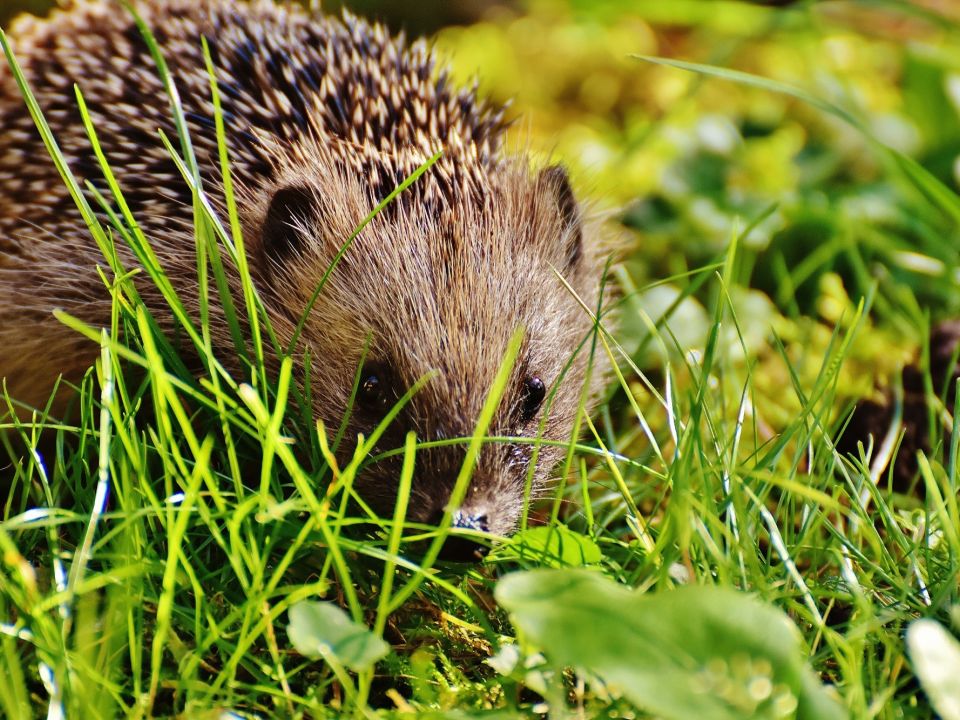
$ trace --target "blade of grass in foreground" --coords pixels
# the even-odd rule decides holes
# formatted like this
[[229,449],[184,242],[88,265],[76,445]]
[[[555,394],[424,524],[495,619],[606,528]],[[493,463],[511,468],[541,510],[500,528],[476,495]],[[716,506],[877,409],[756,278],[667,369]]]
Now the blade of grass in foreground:
[[119,208],[126,225],[130,232],[128,236],[130,246],[135,254],[140,265],[146,271],[155,287],[161,292],[164,299],[180,326],[185,330],[198,350],[204,348],[203,339],[197,332],[187,310],[162,266],[157,256],[135,218],[125,199],[116,177],[104,153],[83,96],[77,86],[75,92],[81,118],[104,177]]
[[224,116],[218,82],[208,42],[205,36],[202,43],[207,72],[210,79],[211,93],[214,109],[214,118],[224,195],[233,246],[234,261],[242,284],[245,303],[253,347],[253,366],[261,369],[260,383],[265,385],[263,343],[261,335],[260,322],[261,317],[268,323],[265,311],[254,287],[246,256],[243,234],[241,228],[228,151]]

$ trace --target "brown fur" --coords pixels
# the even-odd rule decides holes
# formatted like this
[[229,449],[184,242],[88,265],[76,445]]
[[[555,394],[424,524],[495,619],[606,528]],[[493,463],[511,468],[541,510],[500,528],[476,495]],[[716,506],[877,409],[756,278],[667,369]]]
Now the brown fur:
[[[525,328],[523,349],[489,434],[535,436],[544,411],[522,418],[525,380],[537,376],[553,391],[563,367],[591,331],[592,321],[555,275],[560,271],[589,307],[597,302],[600,266],[595,243],[583,241],[582,215],[560,168],[531,173],[525,161],[501,155],[502,113],[467,91],[452,89],[422,41],[412,44],[347,15],[341,22],[259,0],[244,4],[221,0],[152,0],[137,6],[157,38],[178,87],[208,194],[221,196],[209,82],[199,47],[202,34],[212,43],[248,253],[259,294],[284,345],[334,254],[376,204],[438,149],[442,159],[363,231],[338,266],[307,319],[297,358],[311,352],[314,413],[331,428],[342,421],[367,337],[372,342],[367,360],[392,398],[431,371],[435,375],[409,403],[381,443],[381,450],[398,446],[409,429],[425,440],[469,436],[514,329]],[[145,45],[128,14],[111,0],[84,1],[46,21],[22,20],[12,31],[14,50],[75,175],[106,190],[74,104],[73,82],[84,92],[96,129],[129,204],[185,304],[196,316],[197,296],[191,195],[158,138],[157,127],[174,137],[169,104]],[[14,396],[30,405],[43,404],[59,372],[73,382],[97,357],[98,347],[58,323],[50,311],[59,307],[98,327],[109,323],[109,296],[94,269],[105,264],[43,148],[9,72],[0,66],[0,371]],[[510,532],[516,524],[531,453],[529,443],[490,444],[482,451],[463,513],[494,533]],[[420,453],[410,517],[427,521],[442,511],[463,458],[463,446]],[[545,427],[546,438],[569,439],[588,362],[584,348],[559,388]],[[360,490],[377,509],[389,509],[395,495],[396,463],[383,462],[365,473]],[[211,323],[223,364],[239,374],[226,324],[217,312]],[[172,331],[172,320],[157,292],[144,282],[137,286],[153,312]],[[348,437],[370,432],[378,417],[358,407],[351,417]],[[534,484],[539,487],[563,451],[544,447]],[[124,265],[135,265],[131,251],[121,249]]]

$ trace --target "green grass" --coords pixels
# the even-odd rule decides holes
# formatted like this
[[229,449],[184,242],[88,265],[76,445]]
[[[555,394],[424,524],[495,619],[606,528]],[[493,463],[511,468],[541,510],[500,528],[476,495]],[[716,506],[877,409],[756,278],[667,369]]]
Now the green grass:
[[[50,150],[104,254],[104,291],[114,298],[112,327],[100,331],[60,317],[102,348],[100,361],[82,383],[74,425],[6,420],[0,439],[10,460],[0,533],[0,716],[26,719],[62,709],[67,717],[163,716],[366,717],[649,717],[830,717],[835,697],[853,718],[925,718],[934,715],[928,691],[938,698],[919,645],[907,649],[906,633],[918,617],[957,630],[960,568],[957,407],[947,407],[924,350],[931,317],[957,309],[957,197],[950,180],[903,152],[867,140],[880,160],[869,179],[843,174],[841,142],[827,134],[794,161],[814,178],[771,202],[760,192],[737,205],[730,187],[713,187],[690,168],[689,197],[661,197],[662,222],[642,203],[626,213],[627,225],[642,217],[651,247],[638,249],[617,269],[619,322],[605,323],[596,348],[618,360],[609,393],[568,455],[566,480],[529,514],[540,519],[472,566],[445,564],[436,553],[451,529],[410,526],[403,519],[418,446],[413,435],[405,439],[398,505],[390,519],[351,514],[352,485],[376,440],[373,436],[344,468],[332,461],[337,428],[315,427],[286,360],[275,378],[263,366],[265,348],[279,349],[248,273],[231,184],[222,117],[217,117],[228,217],[214,216],[176,103],[178,137],[164,139],[194,192],[198,278],[225,301],[224,257],[244,278],[243,308],[227,309],[238,351],[251,361],[249,377],[231,378],[213,359],[205,295],[198,324],[186,315],[99,152],[111,199],[85,194],[71,175],[27,88],[22,86]],[[867,439],[854,456],[834,446],[852,403],[869,395],[917,344],[928,404],[937,420],[911,489],[894,488],[884,461],[897,451],[903,401],[894,389],[892,443]],[[128,268],[120,267],[112,242],[128,243],[205,362],[204,381],[191,375],[138,299]],[[692,71],[766,95],[788,94],[842,116],[858,137],[873,137],[869,117],[789,84],[693,63],[666,68],[631,61],[631,73]],[[696,248],[695,199],[709,199],[738,219],[717,250]],[[826,240],[798,263],[790,253],[811,226],[830,229]],[[893,213],[869,222],[850,207],[877,197],[888,200]],[[935,278],[910,273],[904,250],[942,263]],[[507,374],[497,379],[470,449],[476,453]],[[754,242],[773,216],[787,219],[764,247]],[[806,106],[792,106],[785,125],[801,117],[813,129]],[[743,9],[751,20],[801,17]],[[644,130],[647,142],[672,121],[668,115]],[[710,20],[671,18],[703,33]],[[823,204],[820,185],[848,201]],[[254,318],[247,336],[236,314]],[[470,480],[466,462],[457,492]]]

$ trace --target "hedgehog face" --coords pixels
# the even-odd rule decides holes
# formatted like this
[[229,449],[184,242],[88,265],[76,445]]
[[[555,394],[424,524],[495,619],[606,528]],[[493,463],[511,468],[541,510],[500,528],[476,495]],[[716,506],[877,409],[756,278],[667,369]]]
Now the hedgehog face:
[[[424,522],[439,520],[447,504],[483,406],[516,330],[523,329],[522,345],[487,435],[496,439],[483,444],[466,497],[454,518],[459,525],[503,535],[514,531],[529,482],[535,496],[566,449],[544,444],[534,453],[536,436],[563,442],[570,438],[585,386],[593,323],[574,293],[590,308],[598,301],[599,265],[583,242],[580,212],[562,168],[552,167],[533,177],[518,169],[499,173],[500,184],[446,206],[430,200],[429,186],[381,213],[358,235],[330,275],[305,321],[302,346],[313,358],[310,376],[316,416],[332,429],[348,418],[342,458],[351,457],[359,434],[368,437],[402,397],[405,403],[379,440],[357,484],[358,491],[377,512],[392,513],[402,458],[398,452],[408,431],[432,446],[418,451],[407,519]],[[262,224],[260,250],[270,302],[277,316],[289,313],[288,325],[295,323],[344,242],[375,203],[358,179],[341,174],[332,181],[295,179],[274,189]]]
[[[157,48],[167,58],[207,189],[223,184],[210,81],[199,39],[205,36],[216,70],[233,174],[240,197],[252,270],[279,340],[288,346],[305,315],[295,358],[312,357],[309,388],[317,417],[333,430],[348,416],[344,459],[358,434],[369,435],[396,400],[418,386],[380,440],[374,455],[399,447],[410,430],[422,440],[453,443],[418,452],[410,518],[431,521],[444,508],[465,457],[464,437],[470,437],[516,329],[525,337],[488,435],[565,441],[571,433],[586,375],[587,353],[580,349],[593,325],[558,277],[562,275],[589,308],[595,306],[600,266],[582,237],[580,212],[563,171],[554,167],[536,175],[500,157],[504,111],[456,87],[421,40],[412,44],[346,14],[343,21],[300,12],[294,3],[161,0],[137,3],[160,47],[147,49],[127,13],[116,13],[112,2],[77,2],[47,22],[25,24],[15,44],[25,71],[77,177],[97,184],[102,174],[68,88],[83,85],[90,116],[130,204],[186,306],[200,316],[194,252],[193,193],[156,137],[157,127],[176,137],[162,83],[144,61]],[[31,303],[24,308],[3,306],[10,347],[24,348],[23,327],[55,367],[16,357],[0,366],[0,374],[41,405],[57,372],[78,383],[99,348],[77,349],[75,334],[52,320],[51,309],[61,306],[93,326],[110,327],[111,303],[93,266],[102,259],[52,164],[21,161],[44,153],[30,117],[8,73],[0,87],[4,123],[0,136],[0,176],[9,175],[0,203],[6,245],[4,290]],[[563,451],[544,445],[534,470],[532,444],[511,440],[484,444],[461,515],[463,524],[505,534],[515,526],[528,478],[536,492]],[[394,504],[400,460],[388,458],[368,464],[358,487],[374,507],[389,514]],[[359,233],[313,303],[311,298],[339,250],[374,206],[442,146],[442,158]],[[213,308],[210,328],[228,366],[239,370],[223,308]],[[165,330],[177,325],[162,294],[143,282],[141,295]],[[135,257],[117,242],[124,266],[135,267]]]

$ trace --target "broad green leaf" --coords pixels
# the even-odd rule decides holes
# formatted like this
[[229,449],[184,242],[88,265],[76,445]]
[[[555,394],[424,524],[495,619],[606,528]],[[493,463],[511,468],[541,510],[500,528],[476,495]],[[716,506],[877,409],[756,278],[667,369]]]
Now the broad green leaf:
[[830,720],[844,718],[846,714],[828,695],[804,662],[799,632],[784,613],[750,596],[730,589],[693,586],[656,594],[640,594],[588,570],[537,570],[508,575],[497,585],[496,596],[526,640],[541,649],[549,661],[557,667],[573,667],[598,676],[638,706],[665,718],[725,720],[796,718],[803,720]]
[[940,624],[931,620],[922,619],[914,622],[908,628],[906,637],[909,654],[916,674],[932,705],[944,720],[960,720],[960,643]]
[[357,671],[369,669],[379,660],[386,656],[390,649],[388,644],[361,624],[355,622],[337,605],[327,602],[303,601],[292,606],[289,611],[290,622],[288,628],[288,634],[294,647],[301,654],[309,658],[332,657],[348,668]]
[[540,565],[555,567],[581,566],[598,563],[602,560],[602,552],[595,542],[590,538],[561,525],[535,527],[519,532],[497,550],[498,558],[533,560]]

